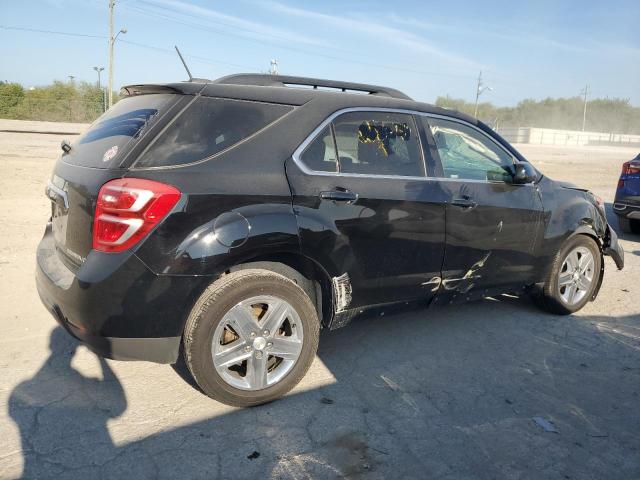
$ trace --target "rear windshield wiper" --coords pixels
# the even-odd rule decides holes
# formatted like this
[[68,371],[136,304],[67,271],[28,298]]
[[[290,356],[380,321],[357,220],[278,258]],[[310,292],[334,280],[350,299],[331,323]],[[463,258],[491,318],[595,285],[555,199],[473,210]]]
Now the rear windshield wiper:
[[61,142],[61,149],[63,150],[64,154],[68,154],[71,150],[72,149],[71,145],[68,140],[64,139]]

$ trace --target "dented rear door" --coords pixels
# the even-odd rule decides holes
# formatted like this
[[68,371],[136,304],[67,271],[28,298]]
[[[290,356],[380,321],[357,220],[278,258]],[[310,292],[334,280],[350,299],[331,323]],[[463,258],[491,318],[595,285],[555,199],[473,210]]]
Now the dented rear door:
[[325,269],[332,279],[336,312],[359,311],[361,307],[407,301],[432,299],[438,288],[444,249],[445,208],[439,184],[428,179],[425,174],[418,132],[412,116],[361,111],[340,115],[330,124],[322,124],[286,163],[286,170],[293,197],[293,201],[303,253]]

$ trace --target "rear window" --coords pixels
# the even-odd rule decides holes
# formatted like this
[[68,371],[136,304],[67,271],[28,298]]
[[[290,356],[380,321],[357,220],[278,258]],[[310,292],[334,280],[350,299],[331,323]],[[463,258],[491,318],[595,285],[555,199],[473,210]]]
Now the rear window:
[[97,168],[110,168],[117,167],[121,162],[125,153],[133,142],[139,138],[145,129],[159,117],[159,113],[163,112],[180,96],[173,94],[151,94],[123,98],[93,123],[89,129],[73,143],[71,151],[63,157],[64,162],[75,165],[85,166]]
[[229,148],[267,126],[290,111],[293,107],[282,105],[256,102],[205,97],[199,97],[163,132],[158,137],[142,155],[136,163],[136,167],[155,167],[179,165],[195,162],[214,155]]

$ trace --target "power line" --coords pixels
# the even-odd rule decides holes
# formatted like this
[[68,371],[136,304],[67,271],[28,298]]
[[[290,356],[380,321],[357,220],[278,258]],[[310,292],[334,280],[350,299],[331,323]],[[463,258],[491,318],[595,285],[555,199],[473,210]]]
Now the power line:
[[[291,43],[291,38],[284,36],[239,26],[232,24],[209,18],[204,19],[200,16],[186,12],[173,9],[163,5],[159,5],[153,2],[142,0],[138,1],[152,8],[152,10],[146,9],[142,6],[131,7],[130,10],[136,10],[141,13],[150,14],[154,14],[168,20],[188,26],[200,27],[206,29],[216,32],[209,27],[198,23],[187,23],[185,20],[164,14],[153,9],[163,10],[171,14],[175,14],[184,17],[188,17],[229,28],[231,31],[217,32],[222,34],[229,35],[263,44],[262,40],[236,34],[238,30],[263,37],[268,37],[288,43]],[[359,55],[359,52],[322,44],[319,48],[331,50],[354,55]],[[308,42],[304,42],[311,46],[314,46]],[[276,46],[283,46],[278,44],[273,44]]]
[[[260,46],[269,45],[282,49],[291,51],[312,57],[321,57],[342,62],[362,65],[378,69],[383,69],[395,71],[404,71],[420,75],[429,76],[436,76],[469,79],[474,77],[469,75],[427,71],[408,68],[403,66],[395,65],[387,65],[369,62],[353,58],[342,57],[315,51],[311,51],[304,49],[253,38],[242,35],[237,33],[217,30],[209,26],[198,23],[182,20],[153,10],[149,10],[138,7],[126,6],[124,8],[145,15],[149,15],[216,35],[227,37],[234,37],[246,41],[259,44]],[[220,22],[210,21],[237,29],[243,30],[266,37],[277,38],[282,38],[276,36],[233,26]],[[164,8],[165,10],[187,16],[191,15]]]
[[[190,58],[204,62],[213,65],[225,65],[242,68],[255,69],[255,67],[246,65],[233,63],[209,58],[191,54],[184,54],[185,57]],[[172,49],[155,46],[145,44],[137,42],[126,40],[119,40],[120,42],[139,47],[154,50],[163,53],[167,53],[174,57],[175,53]]]
[[[378,69],[383,69],[395,71],[402,71],[425,76],[437,76],[468,79],[473,77],[467,75],[425,71],[394,65],[386,65],[368,62],[351,58],[340,57],[272,43],[267,41],[275,47],[293,51],[307,56],[322,57],[338,61],[358,64]],[[157,12],[147,11],[126,4],[124,8],[160,18],[190,27],[206,31],[220,36],[233,36],[248,41],[257,43],[264,46],[266,42],[232,33],[217,31],[204,25],[191,22],[185,22]],[[8,30],[23,31],[77,37],[84,37],[102,39],[108,39],[108,36],[56,31],[30,28],[0,25],[0,28]],[[242,68],[256,69],[255,67],[194,55],[185,54],[186,57],[214,65],[225,65]],[[119,39],[120,42],[173,55],[173,50],[127,40]]]
[[[75,37],[85,37],[101,39],[108,39],[108,36],[104,35],[94,35],[72,32],[65,32],[21,27],[0,25],[0,29],[38,33],[51,34]],[[256,67],[239,64],[227,62],[224,61],[196,55],[186,54],[184,56],[190,58],[214,65],[227,65],[236,67],[253,69]],[[168,54],[174,55],[173,51],[170,49],[127,40],[122,39],[118,39],[119,42]]]
[[29,28],[23,27],[19,27],[0,25],[0,29],[19,31],[23,31],[39,33],[43,33],[61,35],[68,36],[81,37],[96,38],[105,39],[109,37],[103,35],[97,35],[77,33],[66,32],[47,30]]

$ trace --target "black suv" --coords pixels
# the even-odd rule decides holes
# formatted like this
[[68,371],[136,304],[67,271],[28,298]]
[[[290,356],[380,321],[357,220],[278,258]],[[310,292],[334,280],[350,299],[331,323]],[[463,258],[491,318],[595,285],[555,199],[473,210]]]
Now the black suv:
[[244,74],[208,81],[124,87],[123,98],[72,145],[66,144],[45,192],[52,201],[52,214],[37,252],[37,284],[41,299],[62,326],[100,355],[110,358],[176,363],[181,347],[191,373],[205,394],[232,405],[254,405],[278,398],[298,383],[314,358],[321,329],[341,328],[357,315],[437,303],[449,303],[528,289],[535,290],[545,308],[562,315],[574,312],[596,297],[603,277],[603,254],[612,256],[619,268],[623,268],[623,252],[598,200],[588,191],[552,180],[537,172],[515,149],[483,123],[463,114],[417,102],[396,90],[377,86],[294,77]]

